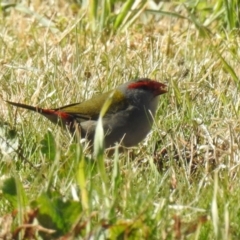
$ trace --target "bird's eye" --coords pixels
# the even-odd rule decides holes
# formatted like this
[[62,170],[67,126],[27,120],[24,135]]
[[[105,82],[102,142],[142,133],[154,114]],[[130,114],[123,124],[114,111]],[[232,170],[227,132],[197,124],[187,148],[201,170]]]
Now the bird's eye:
[[139,81],[138,84],[138,88],[143,90],[147,90],[146,91],[150,89],[150,86],[148,82],[144,81]]
[[141,87],[140,88],[144,90],[148,90],[150,88],[146,85],[141,85]]

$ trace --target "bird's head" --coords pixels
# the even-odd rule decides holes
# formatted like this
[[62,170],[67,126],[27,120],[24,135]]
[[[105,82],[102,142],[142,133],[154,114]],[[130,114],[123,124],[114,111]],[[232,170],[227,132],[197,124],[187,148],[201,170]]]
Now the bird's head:
[[156,102],[158,98],[158,96],[167,92],[167,87],[165,84],[146,78],[142,78],[140,79],[136,79],[138,80],[128,82],[120,86],[119,89],[124,95],[126,99],[130,102],[139,104],[148,105],[152,102]]
[[167,86],[164,84],[147,78],[143,78],[129,83],[127,87],[130,91],[133,90],[133,91],[135,90],[144,92],[148,92],[154,96],[157,96],[163,94],[167,92]]

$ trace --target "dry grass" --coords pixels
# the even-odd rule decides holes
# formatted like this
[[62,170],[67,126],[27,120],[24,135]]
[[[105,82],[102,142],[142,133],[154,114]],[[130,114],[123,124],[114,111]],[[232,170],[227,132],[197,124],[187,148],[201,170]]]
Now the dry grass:
[[[44,238],[65,236],[67,240],[77,236],[98,238],[107,236],[111,239],[125,239],[129,238],[138,239],[238,239],[240,234],[238,198],[239,194],[239,101],[238,94],[240,73],[238,52],[239,38],[235,33],[215,31],[214,24],[210,25],[211,34],[203,35],[190,20],[164,16],[155,21],[149,16],[136,23],[126,31],[115,34],[92,32],[87,12],[76,5],[63,1],[37,1],[1,12],[0,25],[0,75],[1,79],[0,92],[3,99],[46,107],[55,107],[85,100],[98,93],[106,91],[125,81],[138,77],[149,77],[167,83],[169,87],[168,95],[162,96],[152,133],[138,146],[131,151],[111,157],[104,156],[106,163],[104,170],[93,161],[87,152],[82,155],[78,145],[71,141],[69,136],[38,115],[7,106],[4,101],[0,101],[1,122],[1,147],[3,160],[0,164],[2,190],[0,203],[1,221],[7,223],[1,228],[0,236],[23,237],[41,236]],[[40,219],[46,213],[52,222],[47,224],[46,219]],[[26,225],[33,223],[33,219],[39,219],[35,226]],[[173,6],[169,5],[167,9],[172,10]],[[181,14],[187,14],[186,8]],[[10,151],[7,143],[12,146]],[[8,154],[4,155],[3,148]],[[144,24],[147,18],[149,22]],[[18,213],[12,211],[17,209]]]

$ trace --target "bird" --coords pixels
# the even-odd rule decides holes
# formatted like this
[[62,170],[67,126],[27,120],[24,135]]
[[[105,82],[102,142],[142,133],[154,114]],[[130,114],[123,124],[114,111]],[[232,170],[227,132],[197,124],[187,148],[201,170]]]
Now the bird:
[[131,147],[136,145],[143,140],[150,131],[152,127],[159,100],[159,96],[168,92],[167,85],[148,78],[139,78],[119,85],[116,89],[94,96],[88,100],[84,101],[80,103],[76,103],[57,108],[47,109],[9,101],[6,102],[17,107],[24,108],[39,113],[49,119],[52,123],[57,124],[69,130],[71,134],[75,134],[77,130],[81,138],[85,138],[92,145],[94,141],[95,131],[100,114],[102,108],[107,99],[111,98],[109,107],[108,108],[102,119],[102,124],[104,132],[104,148],[114,147],[115,143],[119,143],[125,147]]

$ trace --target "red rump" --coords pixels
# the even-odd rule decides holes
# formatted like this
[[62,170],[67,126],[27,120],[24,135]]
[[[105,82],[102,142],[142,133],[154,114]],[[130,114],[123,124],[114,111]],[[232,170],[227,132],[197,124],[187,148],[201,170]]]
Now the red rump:
[[60,118],[65,120],[69,120],[68,121],[72,119],[71,115],[70,115],[67,113],[62,111],[58,111],[49,109],[41,109],[42,113],[52,115],[56,115]]

